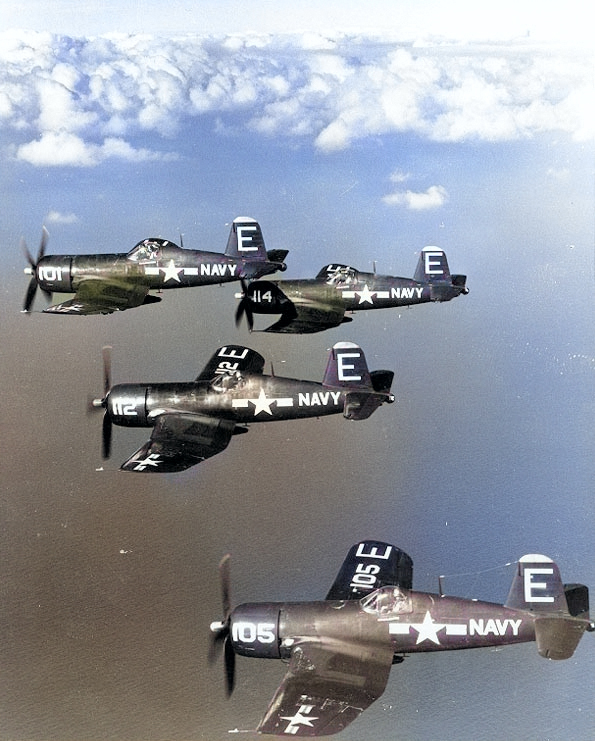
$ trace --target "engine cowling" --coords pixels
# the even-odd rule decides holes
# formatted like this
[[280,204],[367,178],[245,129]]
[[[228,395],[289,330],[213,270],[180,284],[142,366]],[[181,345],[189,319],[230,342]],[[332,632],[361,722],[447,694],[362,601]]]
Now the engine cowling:
[[42,290],[59,293],[62,292],[68,293],[73,291],[71,271],[72,263],[72,257],[64,255],[65,256],[47,256],[42,258],[37,265],[36,269],[38,285]]
[[282,313],[283,309],[288,303],[288,298],[276,284],[270,281],[259,280],[248,285],[246,297],[250,302],[254,311],[261,314],[275,314]]
[[241,604],[232,612],[230,622],[230,635],[233,648],[236,653],[240,655],[263,658],[280,658],[279,618],[280,610],[277,604]]
[[107,410],[112,421],[116,424],[123,426],[147,426],[147,412],[146,405],[147,387],[136,384],[121,384],[113,387],[109,392],[107,399]]

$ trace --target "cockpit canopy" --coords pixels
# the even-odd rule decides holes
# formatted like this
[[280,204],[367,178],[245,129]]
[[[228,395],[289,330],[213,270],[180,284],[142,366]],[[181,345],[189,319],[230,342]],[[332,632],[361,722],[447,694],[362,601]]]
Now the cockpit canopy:
[[167,245],[174,246],[173,244],[166,240],[151,238],[138,242],[132,250],[127,254],[127,259],[139,263],[154,262],[160,259],[160,256],[162,248]]
[[398,587],[392,586],[386,586],[376,590],[370,594],[362,598],[360,602],[362,609],[369,614],[373,614],[380,618],[387,618],[398,615],[412,612],[412,600],[409,592]]
[[348,265],[340,264],[329,264],[320,271],[317,277],[320,279],[324,279],[327,284],[336,286],[347,285],[357,282],[358,278],[358,274],[356,270]]
[[216,392],[221,393],[243,386],[245,381],[241,373],[237,371],[232,371],[216,376],[211,384],[212,390]]

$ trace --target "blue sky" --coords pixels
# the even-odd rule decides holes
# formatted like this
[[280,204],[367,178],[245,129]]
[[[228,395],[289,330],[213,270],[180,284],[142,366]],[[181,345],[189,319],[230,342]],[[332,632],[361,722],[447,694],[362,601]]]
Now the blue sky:
[[[595,519],[593,261],[594,227],[593,58],[583,3],[499,3],[487,8],[465,2],[281,3],[81,3],[5,3],[0,11],[1,253],[7,278],[3,285],[3,436],[7,469],[2,484],[5,663],[10,669],[3,736],[37,738],[227,738],[229,728],[254,728],[283,674],[281,665],[238,660],[238,689],[226,702],[218,668],[206,667],[207,626],[220,610],[215,566],[225,550],[232,550],[235,601],[322,598],[350,545],[362,538],[385,539],[407,550],[415,561],[414,587],[434,590],[438,573],[453,574],[453,593],[502,601],[512,576],[503,565],[531,551],[555,557],[565,580],[595,584],[593,523]],[[18,239],[36,249],[42,223],[50,230],[50,253],[127,251],[144,236],[184,237],[185,246],[221,251],[237,214],[259,219],[269,248],[289,248],[287,277],[310,277],[329,261],[346,261],[360,268],[410,277],[422,246],[434,243],[446,249],[452,271],[467,274],[471,293],[448,304],[357,316],[351,324],[314,337],[270,337],[234,328],[234,286],[168,293],[160,304],[112,316],[81,320],[19,313],[27,281]],[[85,415],[84,400],[101,385],[100,347],[114,345],[114,381],[193,379],[217,346],[242,341],[274,361],[276,373],[316,380],[323,374],[328,347],[340,340],[354,340],[364,348],[371,368],[393,368],[398,402],[360,425],[335,419],[255,427],[217,458],[184,474],[151,479],[118,475],[117,466],[146,439],[143,431],[115,430],[113,459],[99,472],[100,422]],[[572,660],[554,665],[538,658],[534,646],[410,658],[393,673],[385,696],[342,735],[346,739],[582,739],[593,736],[593,636],[586,636]]]

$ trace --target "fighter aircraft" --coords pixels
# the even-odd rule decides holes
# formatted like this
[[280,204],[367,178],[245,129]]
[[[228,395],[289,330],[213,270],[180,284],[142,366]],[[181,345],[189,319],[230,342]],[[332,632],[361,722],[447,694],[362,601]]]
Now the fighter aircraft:
[[229,345],[219,348],[195,381],[183,383],[152,383],[111,385],[111,348],[104,348],[104,397],[91,400],[90,409],[104,409],[103,430],[103,457],[110,457],[112,424],[133,427],[152,427],[151,438],[121,466],[122,470],[149,473],[165,473],[182,471],[224,450],[234,434],[246,432],[250,423],[305,418],[342,413],[346,419],[365,420],[383,403],[393,403],[394,397],[390,392],[394,373],[385,369],[369,372],[363,350],[352,342],[339,342],[331,348],[323,383],[270,376],[263,373],[265,361],[261,355],[248,347]]
[[80,315],[106,314],[161,301],[149,291],[223,283],[247,278],[254,279],[286,268],[284,261],[288,250],[266,250],[260,225],[253,218],[239,217],[233,220],[225,254],[185,249],[165,239],[153,238],[141,240],[129,253],[45,256],[48,234],[44,226],[37,259],[33,258],[23,240],[22,245],[29,264],[24,273],[31,275],[24,302],[23,313],[30,313],[38,287],[50,298],[53,292],[75,294],[72,299],[46,307],[45,313]]
[[282,333],[312,333],[331,328],[352,320],[346,312],[405,306],[422,303],[448,301],[462,294],[467,294],[466,275],[451,275],[444,251],[435,247],[426,247],[421,252],[413,279],[378,275],[374,273],[362,272],[343,264],[330,264],[323,267],[314,279],[286,280],[278,281],[258,280],[248,284],[242,283],[242,292],[235,295],[240,301],[236,313],[236,324],[239,325],[244,314],[251,332],[254,324],[253,314],[281,314],[280,319],[263,331]]
[[392,664],[400,664],[409,653],[509,645],[536,640],[538,654],[548,659],[565,659],[571,657],[584,631],[595,630],[589,616],[589,588],[580,584],[563,584],[556,564],[544,555],[525,555],[517,562],[511,587],[505,605],[422,592],[412,591],[412,559],[396,546],[376,541],[362,541],[351,548],[324,602],[249,603],[230,609],[229,554],[220,563],[224,620],[210,624],[213,637],[210,658],[215,659],[215,649],[224,644],[228,695],[234,687],[235,654],[251,657],[279,658],[288,663],[287,672],[256,730],[262,733],[293,736],[321,736],[340,732],[384,693]]

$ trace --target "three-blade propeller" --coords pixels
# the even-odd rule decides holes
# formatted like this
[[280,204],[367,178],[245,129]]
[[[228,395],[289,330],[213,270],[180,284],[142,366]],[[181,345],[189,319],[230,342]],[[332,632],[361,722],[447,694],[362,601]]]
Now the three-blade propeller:
[[235,654],[230,637],[230,619],[232,610],[230,592],[230,554],[226,554],[222,559],[219,565],[219,570],[222,600],[223,620],[211,623],[210,628],[213,635],[209,655],[209,663],[213,663],[219,655],[222,645],[224,650],[224,664],[227,696],[230,696],[233,691],[235,682]]
[[107,409],[107,399],[111,386],[111,346],[105,346],[102,348],[103,370],[103,398],[94,398],[90,400],[88,407],[90,411],[94,411],[98,409],[105,409],[104,413],[102,427],[102,455],[103,459],[109,459],[111,452],[112,428],[112,422]]
[[[25,274],[31,275],[31,279],[28,285],[23,306],[23,313],[29,313],[33,304],[38,287],[37,266],[45,254],[49,234],[45,226],[42,228],[42,235],[37,255],[37,259],[34,259],[30,252],[24,239],[21,239],[21,246],[29,265],[25,270]],[[51,299],[51,292],[44,290],[43,292]]]

